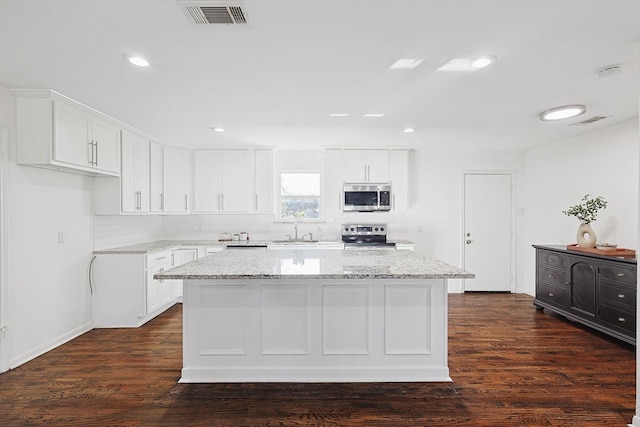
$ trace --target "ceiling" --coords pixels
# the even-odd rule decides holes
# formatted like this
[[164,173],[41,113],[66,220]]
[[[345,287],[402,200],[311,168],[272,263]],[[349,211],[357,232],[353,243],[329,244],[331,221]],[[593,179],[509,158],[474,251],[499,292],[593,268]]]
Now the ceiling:
[[[325,146],[397,146],[448,149],[526,150],[638,117],[640,38],[640,0],[260,0],[228,1],[223,4],[241,5],[250,22],[246,25],[195,25],[175,0],[0,0],[0,85],[9,88],[50,88],[139,128],[162,141],[192,145],[272,145],[289,149]],[[487,54],[497,56],[497,62],[488,68],[474,71],[437,71],[439,67],[454,58],[472,58]],[[539,121],[539,112],[552,107],[576,103],[587,105],[586,115],[554,123]],[[424,59],[418,67],[410,70],[392,70],[389,65],[401,58]],[[139,69],[124,61],[123,55],[144,55],[152,65]],[[599,68],[613,64],[623,64],[623,72],[606,78],[597,77]],[[589,125],[570,125],[598,115],[609,117]],[[367,113],[385,113],[381,118],[362,117]],[[330,113],[349,113],[347,117],[329,117]],[[415,133],[403,133],[405,127],[415,127]],[[216,126],[224,127],[225,133],[211,131]]]

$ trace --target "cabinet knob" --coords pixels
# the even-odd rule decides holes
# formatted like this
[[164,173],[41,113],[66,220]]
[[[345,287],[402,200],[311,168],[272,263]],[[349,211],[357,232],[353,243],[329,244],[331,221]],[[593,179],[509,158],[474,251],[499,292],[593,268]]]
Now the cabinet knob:
[[621,317],[617,319],[619,320],[618,321],[623,323],[626,322],[626,319],[622,317]]
[[621,272],[620,272],[618,273],[617,274],[618,277],[623,277],[625,274]]
[[618,298],[622,299],[626,297],[625,296],[624,294],[618,294]]
[[556,277],[552,274],[551,273],[548,277],[551,279],[554,279]]
[[548,262],[553,263],[555,262],[555,259],[551,258],[548,258]]
[[549,294],[548,292],[548,296],[550,297],[554,297],[555,295],[554,294],[550,292]]

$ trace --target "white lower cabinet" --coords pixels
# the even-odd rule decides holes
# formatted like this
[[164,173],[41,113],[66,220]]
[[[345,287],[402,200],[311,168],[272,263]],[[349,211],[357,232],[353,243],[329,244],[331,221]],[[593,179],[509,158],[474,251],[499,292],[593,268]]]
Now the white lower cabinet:
[[[172,261],[171,264],[171,268],[176,267],[198,259],[201,251],[201,247],[184,247],[186,248],[173,249],[171,256]],[[169,291],[178,302],[182,302],[183,290],[183,280],[169,280]]]
[[172,290],[173,281],[160,281],[152,278],[155,273],[172,268],[172,260],[171,251],[165,251],[152,254],[97,254],[90,272],[94,318],[94,324],[95,328],[139,327],[163,312],[174,304],[178,297]]

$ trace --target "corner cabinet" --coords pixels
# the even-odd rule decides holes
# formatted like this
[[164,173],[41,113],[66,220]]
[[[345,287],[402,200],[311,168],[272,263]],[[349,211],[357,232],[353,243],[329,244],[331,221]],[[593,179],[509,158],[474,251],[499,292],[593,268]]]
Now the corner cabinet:
[[549,309],[568,318],[628,343],[636,345],[636,305],[637,266],[635,258],[611,257],[566,250],[564,246],[534,246],[536,253],[536,294],[533,304],[539,310]]
[[82,174],[120,176],[120,131],[121,127],[117,121],[101,113],[50,90],[12,90],[17,100],[17,163],[25,165],[47,168]]

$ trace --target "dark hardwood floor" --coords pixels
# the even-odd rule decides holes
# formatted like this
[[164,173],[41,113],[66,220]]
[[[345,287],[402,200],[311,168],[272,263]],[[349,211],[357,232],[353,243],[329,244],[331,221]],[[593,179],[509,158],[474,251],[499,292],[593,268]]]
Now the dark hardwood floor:
[[456,425],[481,426],[623,426],[630,422],[635,412],[635,349],[554,315],[534,309],[531,296],[517,294],[450,294],[449,361],[452,383],[312,384],[177,384],[181,366],[181,306],[177,306],[141,328],[94,330],[36,359],[0,376],[0,426],[356,426],[433,426]]

